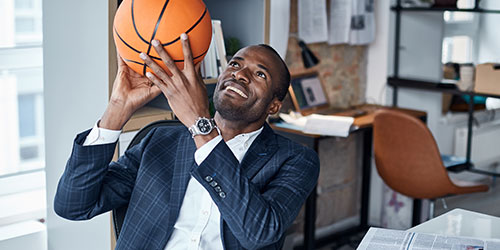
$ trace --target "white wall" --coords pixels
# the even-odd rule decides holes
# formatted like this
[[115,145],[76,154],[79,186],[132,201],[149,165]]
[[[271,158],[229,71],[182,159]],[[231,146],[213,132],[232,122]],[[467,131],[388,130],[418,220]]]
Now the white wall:
[[[417,77],[421,79],[440,80],[441,41],[443,30],[441,14],[432,13],[421,16],[405,12],[401,19],[400,71],[400,76]],[[376,33],[375,41],[368,46],[367,87],[366,100],[371,103],[386,105],[392,105],[392,88],[387,86],[387,76],[393,75],[394,38],[395,18],[394,12],[390,10],[390,1],[375,1]],[[428,124],[434,134],[439,134],[436,139],[442,143],[452,142],[453,131],[443,130],[439,123],[441,116],[441,94],[430,92],[405,89],[399,89],[398,106],[426,111],[428,115]],[[369,224],[380,226],[381,220],[383,196],[382,190],[383,182],[377,172],[373,161],[370,195],[370,205]],[[452,145],[445,146],[452,151]]]
[[[480,18],[480,26],[478,39],[479,43],[479,49],[478,47],[479,54],[477,62],[479,63],[492,62],[500,62],[500,32],[498,32],[498,25],[500,22],[500,14],[482,14]],[[490,0],[488,1],[484,1],[481,5],[482,8],[500,10],[500,1],[496,0]]]
[[389,24],[391,11],[390,10],[390,1],[375,1],[375,11],[376,31],[374,40],[368,47],[367,58],[367,76],[366,99],[368,103],[386,104],[386,95],[385,91],[387,81],[389,46]]
[[[387,104],[386,99],[386,94],[388,69],[389,30],[390,26],[389,24],[391,11],[390,10],[390,1],[375,1],[375,13],[376,27],[375,40],[368,47],[367,58],[367,76],[366,99],[368,103],[375,103],[383,105]],[[372,162],[372,166],[370,192],[369,224],[375,226],[380,226],[382,202],[382,188],[383,182],[375,168],[375,162]]]
[[72,142],[77,133],[92,126],[102,113],[107,103],[108,91],[108,1],[96,0],[77,1],[55,0],[45,0],[43,4],[44,64],[44,81],[46,158],[47,209],[48,247],[52,250],[89,250],[110,249],[110,224],[109,214],[102,215],[86,222],[71,222],[57,216],[53,210],[53,200],[58,180],[64,169],[66,161],[71,152]]

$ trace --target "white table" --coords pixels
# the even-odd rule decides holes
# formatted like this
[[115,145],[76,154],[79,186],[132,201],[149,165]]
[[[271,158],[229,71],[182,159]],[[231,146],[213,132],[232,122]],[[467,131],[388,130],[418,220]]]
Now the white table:
[[493,216],[483,214],[462,209],[453,209],[453,210],[434,218],[421,224],[407,230],[408,232],[428,233],[452,236],[461,236],[479,238],[487,238],[500,239],[500,218]]

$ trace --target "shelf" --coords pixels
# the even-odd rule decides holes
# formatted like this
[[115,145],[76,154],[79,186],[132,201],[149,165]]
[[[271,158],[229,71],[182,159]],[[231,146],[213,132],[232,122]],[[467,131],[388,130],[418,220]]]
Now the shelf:
[[392,9],[390,10],[397,11],[403,11],[424,12],[429,12],[427,11],[440,12],[448,11],[457,12],[462,12],[481,13],[500,14],[500,10],[493,10],[477,8],[472,8],[468,9],[462,8],[456,8],[436,7],[402,7],[394,6],[390,8]]
[[209,79],[203,79],[203,82],[206,84],[216,84],[218,80],[218,78],[211,78]]
[[422,80],[403,78],[388,77],[388,85],[394,87],[398,87],[416,89],[439,92],[448,93],[459,95],[482,96],[487,97],[500,98],[500,95],[491,94],[485,93],[479,93],[468,91],[462,91],[457,89],[456,85],[450,82],[434,82]]
[[173,119],[173,115],[172,111],[148,106],[144,106],[134,113],[133,115],[123,128],[123,132],[138,130],[148,124],[155,121],[160,120],[169,120]]

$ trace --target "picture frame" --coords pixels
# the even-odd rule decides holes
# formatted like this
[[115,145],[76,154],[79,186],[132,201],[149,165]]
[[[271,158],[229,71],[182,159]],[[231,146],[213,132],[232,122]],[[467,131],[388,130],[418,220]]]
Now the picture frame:
[[321,78],[317,72],[311,72],[305,73],[292,75],[292,77],[289,89],[289,93],[296,111],[297,111],[304,115],[307,115],[323,109],[327,109],[329,106],[328,98],[327,98]]

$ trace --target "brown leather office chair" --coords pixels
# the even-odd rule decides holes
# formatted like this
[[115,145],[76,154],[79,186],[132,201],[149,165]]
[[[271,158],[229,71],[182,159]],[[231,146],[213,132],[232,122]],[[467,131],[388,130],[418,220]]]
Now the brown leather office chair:
[[394,190],[402,194],[415,199],[430,199],[431,203],[429,214],[431,219],[433,216],[434,199],[444,197],[450,195],[454,195],[478,192],[484,192],[488,190],[488,185],[460,181],[460,186],[452,181],[448,175],[441,158],[439,150],[432,134],[425,124],[420,120],[407,114],[392,110],[380,110],[375,113],[373,137],[375,159],[378,172],[386,184]]

